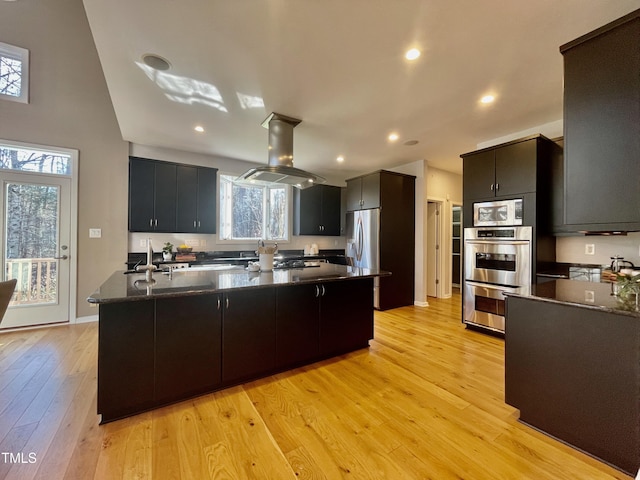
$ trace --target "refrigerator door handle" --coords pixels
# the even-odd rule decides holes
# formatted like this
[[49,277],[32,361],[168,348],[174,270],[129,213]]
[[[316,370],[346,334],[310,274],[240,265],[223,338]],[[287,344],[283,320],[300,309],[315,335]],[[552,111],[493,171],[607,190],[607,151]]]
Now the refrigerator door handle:
[[363,252],[364,234],[364,230],[361,217],[358,217],[357,234],[357,246],[356,259],[361,262]]

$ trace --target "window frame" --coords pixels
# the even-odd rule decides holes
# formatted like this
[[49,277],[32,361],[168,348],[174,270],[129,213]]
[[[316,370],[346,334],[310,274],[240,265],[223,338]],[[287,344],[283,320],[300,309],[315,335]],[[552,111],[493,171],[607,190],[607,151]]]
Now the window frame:
[[[292,196],[291,186],[285,184],[261,185],[258,184],[250,186],[264,189],[263,214],[263,231],[268,231],[269,214],[270,204],[270,191],[273,189],[284,189],[285,193],[286,210],[285,219],[286,217],[285,237],[276,239],[268,238],[223,238],[224,229],[222,224],[223,218],[222,212],[225,207],[223,200],[221,197],[222,189],[222,183],[230,181],[222,178],[227,176],[231,179],[230,183],[233,184],[243,185],[243,183],[235,181],[239,174],[225,173],[218,174],[218,202],[219,206],[218,225],[218,236],[217,243],[224,244],[246,244],[255,245],[256,241],[263,240],[282,244],[291,242],[292,220]],[[244,186],[249,186],[245,182]]]
[[16,96],[5,94],[0,91],[0,99],[29,104],[29,50],[24,48],[0,42],[0,56],[18,59],[21,63],[21,80],[20,95]]

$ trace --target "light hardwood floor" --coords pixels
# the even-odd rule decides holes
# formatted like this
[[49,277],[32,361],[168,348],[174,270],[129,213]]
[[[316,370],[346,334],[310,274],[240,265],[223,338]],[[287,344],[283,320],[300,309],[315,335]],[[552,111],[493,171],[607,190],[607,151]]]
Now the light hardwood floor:
[[[0,478],[13,479],[248,479],[453,479],[627,479],[631,478],[596,460],[517,422],[517,412],[503,402],[503,340],[465,329],[460,322],[460,297],[445,300],[431,299],[429,308],[409,307],[376,313],[375,337],[370,348],[101,426],[96,411],[97,323],[0,334]],[[18,453],[24,463],[15,463]]]

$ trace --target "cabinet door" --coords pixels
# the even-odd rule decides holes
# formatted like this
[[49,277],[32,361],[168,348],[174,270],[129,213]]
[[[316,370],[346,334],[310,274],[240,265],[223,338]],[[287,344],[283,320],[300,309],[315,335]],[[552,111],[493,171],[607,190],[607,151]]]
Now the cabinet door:
[[181,165],[177,167],[177,183],[176,187],[177,191],[176,210],[176,232],[197,232],[198,202],[198,167],[184,166]]
[[154,211],[155,215],[154,226],[154,230],[158,232],[174,232],[176,228],[176,195],[177,165],[163,162],[155,162],[155,187],[154,192],[155,204]]
[[321,206],[322,202],[323,186],[317,185],[303,190],[296,189],[294,192],[294,235],[321,235]]
[[146,232],[153,231],[154,211],[155,162],[130,156],[129,169],[129,231],[134,232]]
[[325,356],[343,353],[367,347],[369,340],[373,338],[373,323],[374,319],[373,300],[373,278],[320,283],[322,289],[320,307],[320,355]]
[[321,215],[322,235],[331,236],[340,236],[341,212],[341,188],[334,186],[322,186]]
[[276,366],[281,367],[295,365],[317,358],[319,353],[319,298],[320,288],[313,284],[294,285],[276,289]]
[[380,173],[375,173],[362,177],[362,209],[366,209],[377,208],[381,206],[380,197]]
[[[564,52],[564,123],[565,145],[565,222],[571,225],[583,225],[585,230],[611,230],[637,229],[640,222],[640,190],[637,185],[640,174],[640,59],[640,21],[636,18]],[[635,226],[623,225],[635,222]]]
[[513,195],[535,192],[536,187],[537,143],[536,139],[529,140],[505,146],[495,150],[495,194],[498,196]]
[[185,398],[215,389],[221,382],[221,340],[222,332],[220,303],[220,295],[203,295],[199,296],[176,297],[156,300],[156,321],[155,328],[156,342],[155,365],[155,402],[159,404]]
[[347,211],[355,211],[363,209],[361,204],[362,196],[362,178],[357,178],[346,182],[347,186],[346,195]]
[[98,413],[102,415],[102,422],[113,420],[150,408],[154,401],[154,300],[128,302],[100,305],[99,319],[98,378]]
[[199,233],[203,233],[212,234],[216,233],[216,215],[217,193],[217,170],[212,168],[198,168],[198,175],[197,200],[197,227]]
[[269,371],[273,370],[275,366],[275,289],[270,288],[225,293],[223,301],[223,366],[222,381],[226,384],[236,383]]
[[463,196],[464,200],[470,200],[487,198],[495,195],[494,191],[495,185],[495,154],[494,150],[489,150],[468,155],[463,158]]

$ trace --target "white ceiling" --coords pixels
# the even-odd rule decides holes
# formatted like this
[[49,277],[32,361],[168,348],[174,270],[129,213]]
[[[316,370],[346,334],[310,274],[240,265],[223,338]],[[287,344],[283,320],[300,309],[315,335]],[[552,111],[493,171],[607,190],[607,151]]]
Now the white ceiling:
[[[460,154],[474,150],[478,143],[562,119],[562,61],[559,46],[640,7],[640,0],[143,0],[83,0],[123,138],[134,143],[209,154],[262,163],[267,162],[267,131],[259,125],[271,111],[303,119],[294,132],[294,166],[335,179],[424,159],[433,167],[461,172]],[[165,72],[146,72],[140,67],[142,54],[157,54],[169,60],[173,68]],[[423,50],[419,59],[410,64],[402,56],[412,46]],[[243,108],[239,94],[263,101],[262,106]],[[478,99],[489,91],[498,97],[492,106],[480,106]],[[385,137],[394,130],[401,138],[391,145]],[[406,140],[419,140],[415,146],[402,145]],[[203,125],[205,133],[194,132],[195,125]],[[334,160],[340,154],[346,158],[341,165]]]

